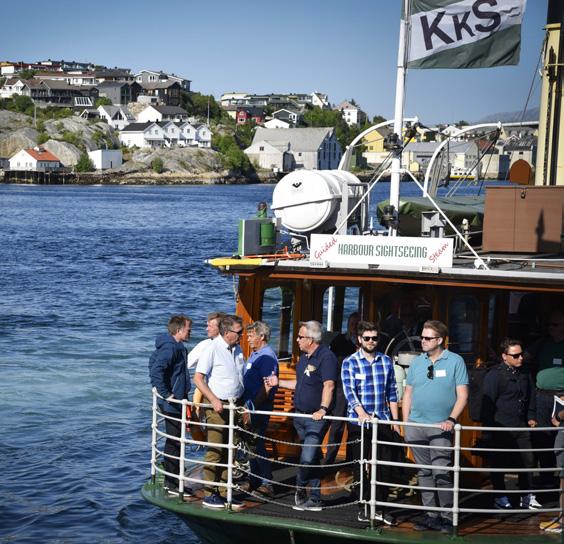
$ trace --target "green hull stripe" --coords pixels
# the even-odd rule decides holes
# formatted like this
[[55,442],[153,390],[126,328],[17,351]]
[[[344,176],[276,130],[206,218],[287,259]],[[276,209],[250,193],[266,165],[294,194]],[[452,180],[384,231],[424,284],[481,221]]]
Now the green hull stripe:
[[[420,12],[425,12],[430,11],[447,6],[460,2],[460,0],[412,0],[411,5],[411,14],[413,15]],[[403,1],[402,3],[402,18],[404,14]]]
[[454,539],[449,535],[434,533],[422,534],[416,531],[406,532],[392,528],[360,529],[331,527],[326,524],[286,518],[280,518],[246,512],[232,512],[222,509],[216,511],[202,507],[200,502],[181,502],[177,499],[163,498],[162,485],[146,483],[141,491],[143,498],[152,504],[188,519],[193,518],[195,523],[202,525],[210,524],[210,531],[215,530],[225,538],[217,542],[230,542],[229,534],[221,529],[222,523],[265,528],[265,541],[268,542],[268,531],[299,532],[329,537],[331,543],[336,539],[395,544],[412,544],[422,542],[466,542],[474,544],[516,544],[555,544],[560,541],[560,535],[541,534],[528,536],[522,535],[484,535],[474,534]]

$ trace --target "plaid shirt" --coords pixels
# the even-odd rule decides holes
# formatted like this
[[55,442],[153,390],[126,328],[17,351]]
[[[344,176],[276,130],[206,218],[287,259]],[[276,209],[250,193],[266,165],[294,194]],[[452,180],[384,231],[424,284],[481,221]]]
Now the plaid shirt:
[[341,373],[344,393],[348,403],[348,411],[347,416],[351,418],[358,418],[355,407],[361,405],[368,414],[373,415],[380,419],[391,420],[391,413],[389,407],[389,402],[398,402],[395,375],[391,359],[381,353],[376,353],[373,362],[367,361],[361,349],[353,354],[343,361]]

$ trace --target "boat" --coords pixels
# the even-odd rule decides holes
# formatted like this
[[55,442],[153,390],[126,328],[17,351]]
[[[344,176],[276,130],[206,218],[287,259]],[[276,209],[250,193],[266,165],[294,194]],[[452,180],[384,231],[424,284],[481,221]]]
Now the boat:
[[[401,220],[398,216],[400,167],[399,156],[392,168],[389,203],[383,208],[378,227],[370,219],[370,194],[379,177],[364,184],[345,171],[295,171],[283,177],[276,186],[271,207],[276,217],[243,220],[239,229],[239,255],[211,258],[207,263],[219,273],[233,277],[236,288],[235,312],[247,324],[263,318],[273,326],[273,346],[279,357],[281,378],[293,378],[298,354],[295,338],[301,321],[315,319],[325,325],[327,339],[340,332],[348,314],[355,309],[363,318],[383,324],[389,319],[401,321],[403,308],[410,304],[418,320],[437,319],[449,324],[448,348],[461,355],[470,369],[490,359],[490,350],[503,336],[519,337],[527,344],[540,336],[543,316],[557,304],[564,308],[564,262],[562,218],[564,199],[564,178],[558,176],[557,114],[561,111],[552,104],[551,114],[541,121],[541,131],[546,137],[546,159],[534,186],[491,187],[486,190],[483,220],[483,234],[478,245],[468,232],[444,213],[424,184],[420,184],[423,197],[431,203],[434,213],[422,224],[420,236],[401,236]],[[253,433],[237,423],[241,408],[228,404],[230,433],[226,509],[210,510],[202,507],[200,495],[203,440],[196,440],[189,432],[190,424],[205,428],[205,422],[191,422],[183,409],[179,482],[180,496],[170,496],[163,487],[162,446],[164,435],[157,393],[153,391],[151,477],[141,491],[146,501],[183,519],[203,543],[334,543],[346,541],[405,543],[423,539],[431,543],[456,539],[468,543],[560,543],[562,535],[540,532],[538,523],[559,512],[559,489],[538,489],[545,499],[541,511],[514,508],[511,512],[494,510],[480,438],[483,429],[466,414],[456,426],[453,450],[453,534],[416,534],[413,523],[424,509],[413,494],[418,488],[412,479],[393,483],[395,495],[382,505],[375,500],[375,486],[391,484],[375,480],[375,462],[370,460],[372,499],[366,503],[369,524],[357,521],[357,504],[351,501],[350,461],[344,458],[346,437],[335,467],[330,467],[321,484],[325,508],[319,512],[293,510],[294,477],[299,446],[293,432],[292,419],[304,416],[293,412],[291,391],[278,389],[267,435],[277,493],[269,500],[244,490],[240,478],[249,472],[246,461],[252,453],[235,435]],[[395,359],[401,383],[401,372],[419,350],[418,337],[391,333],[383,348]],[[551,0],[547,33],[547,72],[554,66],[554,40],[563,40],[559,24],[564,21],[564,7]],[[378,523],[376,508],[380,505],[397,511],[401,523],[394,528]],[[378,426],[386,423],[374,420],[363,438],[378,446]],[[394,464],[404,477],[412,474],[413,462],[409,458]],[[244,510],[229,508],[235,494],[246,493]],[[553,80],[545,82],[547,96],[556,92]],[[400,135],[403,120],[395,121],[395,133]],[[250,348],[242,337],[241,345],[247,356]],[[184,493],[190,487],[196,495]]]

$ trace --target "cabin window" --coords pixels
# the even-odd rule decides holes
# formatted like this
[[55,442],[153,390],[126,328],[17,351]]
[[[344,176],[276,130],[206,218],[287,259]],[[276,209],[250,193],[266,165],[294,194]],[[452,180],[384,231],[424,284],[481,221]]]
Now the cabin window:
[[294,309],[294,302],[295,298],[293,289],[287,286],[276,287],[265,289],[263,296],[261,319],[271,326],[271,337],[269,343],[277,355],[280,360],[289,360],[292,355],[293,323]]
[[361,297],[360,287],[331,286],[325,289],[323,296],[323,309],[322,324],[328,335],[327,341],[329,342],[337,333],[346,332],[348,319],[351,313],[361,311],[360,303]]
[[479,353],[478,346],[480,330],[480,301],[476,296],[470,295],[460,295],[452,298],[449,307],[449,317],[448,321],[449,335],[449,349],[463,357],[466,363],[474,364]]
[[541,320],[539,310],[541,307],[541,295],[536,293],[515,292],[511,292],[509,296],[508,305],[508,313],[507,336],[521,340],[527,346],[540,338],[542,334]]

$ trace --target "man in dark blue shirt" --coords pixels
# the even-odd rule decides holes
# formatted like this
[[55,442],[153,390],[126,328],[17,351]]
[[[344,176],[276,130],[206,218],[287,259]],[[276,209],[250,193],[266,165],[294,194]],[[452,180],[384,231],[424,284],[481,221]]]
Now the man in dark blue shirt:
[[[294,418],[294,426],[303,444],[299,464],[306,466],[299,469],[296,482],[295,509],[317,511],[322,510],[319,463],[321,458],[321,445],[327,426],[323,418],[332,407],[335,384],[337,376],[337,359],[327,346],[321,345],[322,331],[321,323],[315,321],[301,322],[297,338],[298,345],[302,352],[296,370],[296,380],[279,380],[274,376],[269,379],[269,386],[279,386],[295,390],[294,398],[295,412],[305,415]],[[310,487],[310,493],[308,498],[306,487]]]
[[[159,402],[159,406],[165,416],[165,429],[167,436],[164,451],[164,468],[167,473],[164,482],[165,488],[170,493],[178,496],[180,443],[179,439],[181,435],[181,415],[182,405],[172,400],[181,401],[188,398],[188,394],[191,386],[186,364],[187,358],[187,352],[183,343],[190,338],[192,319],[182,315],[171,316],[168,325],[168,333],[163,333],[158,335],[155,342],[155,350],[149,359],[149,369],[151,384],[157,391],[162,398]],[[183,492],[187,495],[192,492],[186,487]]]

